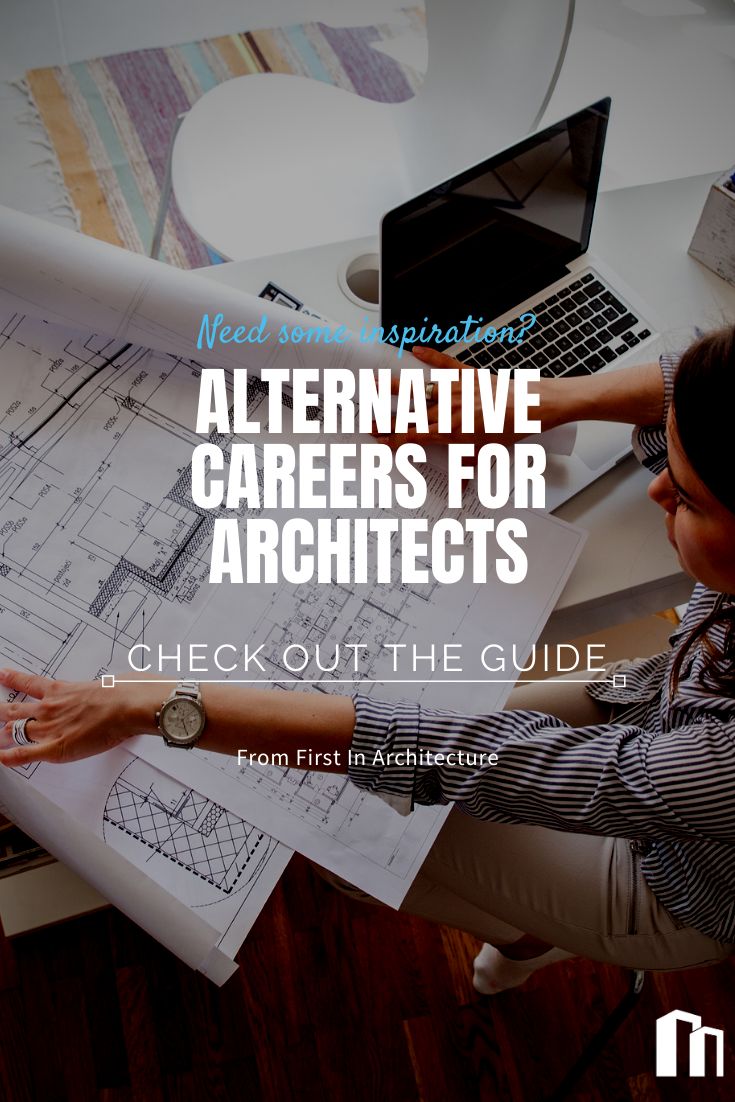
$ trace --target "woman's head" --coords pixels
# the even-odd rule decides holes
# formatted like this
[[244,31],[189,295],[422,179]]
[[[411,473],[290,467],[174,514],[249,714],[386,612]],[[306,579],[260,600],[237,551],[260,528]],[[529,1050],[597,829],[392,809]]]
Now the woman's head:
[[690,575],[716,591],[735,594],[735,327],[728,327],[704,336],[689,348],[682,357],[675,377],[673,399],[668,421],[668,466],[650,486],[650,495],[667,513],[667,531],[684,568]]

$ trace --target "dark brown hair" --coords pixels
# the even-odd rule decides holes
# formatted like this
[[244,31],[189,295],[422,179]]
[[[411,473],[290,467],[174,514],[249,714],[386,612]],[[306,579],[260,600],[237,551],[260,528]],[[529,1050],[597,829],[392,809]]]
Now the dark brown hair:
[[[735,464],[733,460],[733,435],[735,428],[735,326],[728,326],[703,336],[687,349],[680,360],[674,382],[672,407],[678,438],[685,456],[699,479],[724,506],[735,515]],[[683,643],[673,666],[672,683],[676,688],[684,660],[696,642],[700,642],[707,656],[699,679],[704,688],[735,694],[735,603],[724,593],[709,615],[695,626]],[[724,642],[721,650],[712,641],[712,629],[717,626],[724,628]]]

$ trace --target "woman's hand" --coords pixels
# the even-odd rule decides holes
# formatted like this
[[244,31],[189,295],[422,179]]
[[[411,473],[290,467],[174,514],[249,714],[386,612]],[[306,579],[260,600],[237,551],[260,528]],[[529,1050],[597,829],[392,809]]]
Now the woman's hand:
[[[149,730],[165,693],[158,684],[144,681],[104,689],[99,681],[85,682],[56,681],[43,677],[11,670],[0,670],[0,684],[28,697],[26,700],[0,704],[1,741],[0,765],[17,766],[36,761],[67,763],[105,751],[147,728],[141,717],[149,716]],[[32,745],[18,747],[12,740],[12,721],[27,717],[26,735]]]

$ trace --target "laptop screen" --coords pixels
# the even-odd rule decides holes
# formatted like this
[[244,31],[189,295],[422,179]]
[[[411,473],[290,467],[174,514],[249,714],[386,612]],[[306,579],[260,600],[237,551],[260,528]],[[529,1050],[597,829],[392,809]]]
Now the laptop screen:
[[386,333],[392,325],[422,327],[425,319],[444,330],[471,315],[488,323],[563,275],[567,263],[587,250],[597,193],[610,100],[604,99],[456,176],[385,214],[381,224],[381,323]]

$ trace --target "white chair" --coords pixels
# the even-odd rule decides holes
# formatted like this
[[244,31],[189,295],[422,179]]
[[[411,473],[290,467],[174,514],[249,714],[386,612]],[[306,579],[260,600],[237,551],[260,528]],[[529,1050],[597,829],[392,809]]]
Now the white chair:
[[283,74],[250,75],[226,81],[204,95],[184,118],[174,142],[171,166],[173,187],[182,214],[201,239],[226,258],[245,259],[375,234],[382,212],[532,130],[542,115],[560,72],[573,20],[575,0],[426,0],[429,55],[428,73],[417,96],[401,104],[378,103],[315,80]]

